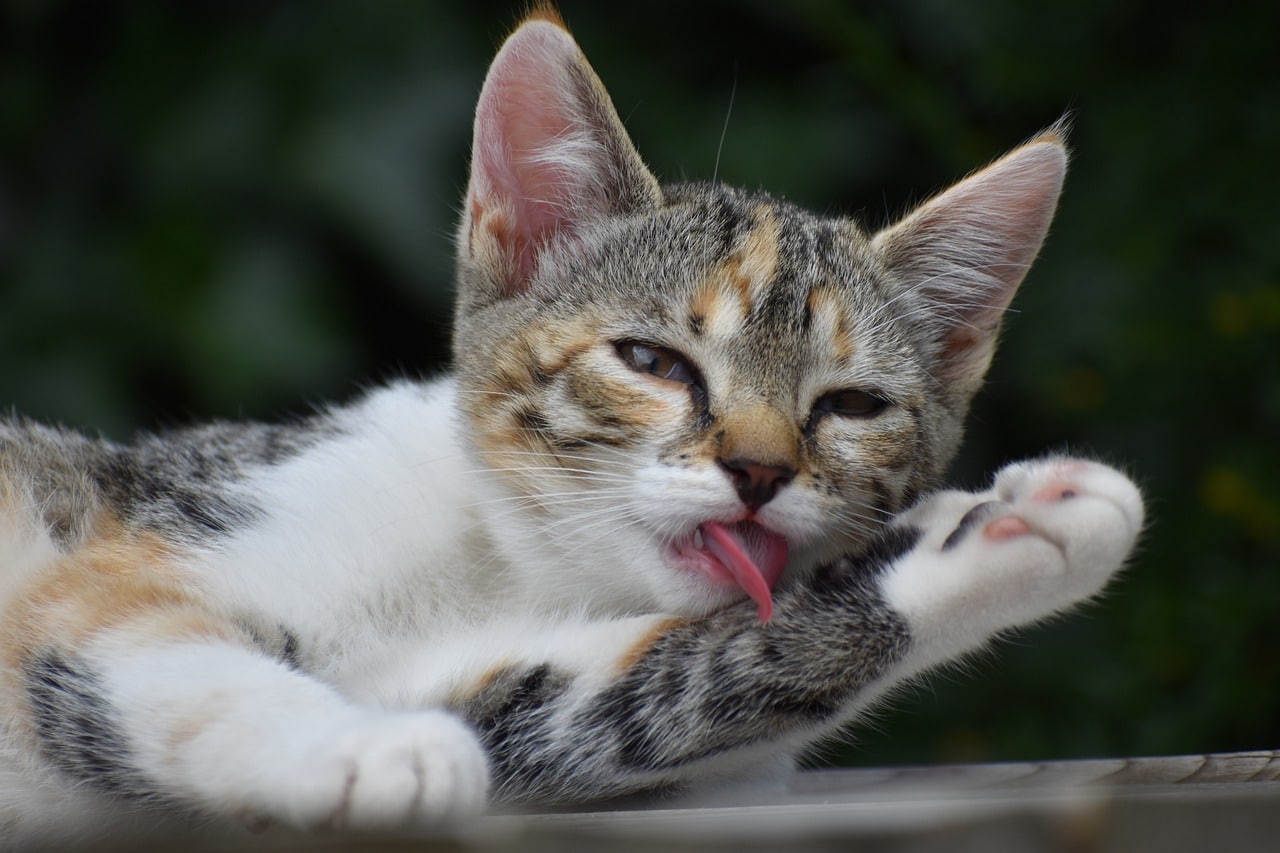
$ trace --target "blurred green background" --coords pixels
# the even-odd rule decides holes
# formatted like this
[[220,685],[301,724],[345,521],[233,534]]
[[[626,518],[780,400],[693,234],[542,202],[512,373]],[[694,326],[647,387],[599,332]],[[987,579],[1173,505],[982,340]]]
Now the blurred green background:
[[[841,3],[834,0],[610,3],[565,0],[562,9],[656,173],[667,179],[711,177],[770,190],[820,210],[853,213],[876,225],[1071,111],[1075,157],[1054,233],[1020,296],[954,478],[975,485],[1001,461],[1053,448],[1092,452],[1131,469],[1150,495],[1151,529],[1133,566],[1100,604],[1000,645],[997,650],[903,693],[835,759],[858,762],[1011,759],[1232,750],[1280,746],[1280,218],[1280,65],[1273,51],[1280,18],[1271,0],[1208,4],[1174,14],[1165,3],[1103,0]],[[0,405],[112,436],[212,416],[276,417],[394,374],[433,371],[447,351],[452,223],[464,184],[471,110],[489,57],[520,11],[518,2],[287,2],[77,3],[30,0],[0,9]]]

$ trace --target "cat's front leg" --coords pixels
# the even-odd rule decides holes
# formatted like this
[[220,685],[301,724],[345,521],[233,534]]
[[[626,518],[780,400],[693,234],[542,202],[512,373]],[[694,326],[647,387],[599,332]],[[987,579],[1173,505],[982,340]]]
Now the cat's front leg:
[[730,775],[830,732],[899,681],[981,645],[1001,631],[1048,616],[1095,594],[1122,563],[1142,526],[1142,503],[1137,490],[1122,474],[1095,463],[1054,459],[1009,466],[985,493],[943,492],[924,499],[858,557],[844,559],[779,592],[772,620],[763,623],[746,603],[696,620],[647,617],[562,630],[558,636],[532,638],[461,697],[455,707],[474,724],[489,750],[499,799],[570,802]]
[[472,732],[455,716],[439,711],[389,713],[353,707],[326,686],[246,649],[213,641],[112,648],[105,655],[102,643],[80,655],[48,650],[27,662],[26,681],[40,750],[58,770],[80,784],[128,802],[159,805],[172,810],[313,828],[377,829],[429,824],[478,812],[484,805],[487,783],[486,761]]
[[[488,784],[487,759],[472,730],[454,715],[440,710],[392,712],[355,706],[331,687],[258,648],[257,638],[185,594],[165,572],[144,568],[145,554],[118,540],[109,548],[88,547],[62,569],[57,582],[34,587],[8,611],[19,643],[12,693],[0,696],[4,736],[25,741],[31,754],[43,757],[51,787],[98,793],[101,804],[124,819],[140,810],[176,816],[181,820],[219,818],[314,828],[376,829],[431,824],[477,813],[484,807]],[[31,801],[29,810],[48,816],[67,809],[53,796]],[[66,814],[66,835],[85,838],[95,827],[76,827],[77,814]],[[137,550],[138,561],[123,565],[119,557]]]

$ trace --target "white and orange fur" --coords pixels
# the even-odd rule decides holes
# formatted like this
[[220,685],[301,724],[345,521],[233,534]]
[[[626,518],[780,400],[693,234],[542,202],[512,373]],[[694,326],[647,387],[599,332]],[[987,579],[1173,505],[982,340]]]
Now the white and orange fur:
[[17,848],[199,827],[222,833],[271,822],[308,829],[437,826],[497,804],[566,805],[737,777],[832,733],[894,684],[1094,595],[1125,560],[1143,524],[1142,498],[1125,475],[1094,462],[1054,457],[1008,466],[985,492],[931,492],[958,445],[964,416],[992,356],[1001,317],[1046,234],[1066,167],[1061,129],[1047,131],[873,236],[849,221],[817,217],[769,196],[710,185],[661,186],[646,170],[578,46],[553,12],[535,12],[498,52],[479,101],[470,185],[460,232],[455,373],[427,382],[399,382],[289,425],[222,424],[143,438],[128,448],[19,420],[0,424],[0,846]]

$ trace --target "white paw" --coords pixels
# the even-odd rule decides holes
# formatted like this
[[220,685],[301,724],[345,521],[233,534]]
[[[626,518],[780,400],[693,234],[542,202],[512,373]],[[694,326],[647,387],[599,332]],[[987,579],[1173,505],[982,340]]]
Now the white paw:
[[301,828],[335,828],[367,830],[434,825],[479,813],[485,805],[488,786],[487,759],[472,730],[450,713],[428,712],[370,714],[310,743],[302,761],[280,781],[271,816]]
[[1013,464],[1000,471],[991,489],[981,493],[942,492],[925,499],[903,516],[900,522],[923,530],[919,544],[887,573],[882,587],[889,605],[907,618],[915,636],[924,641],[966,648],[1002,630],[1049,616],[1097,594],[1121,565],[1134,544],[1144,522],[1141,493],[1127,477],[1104,465],[1073,459],[1055,458]]

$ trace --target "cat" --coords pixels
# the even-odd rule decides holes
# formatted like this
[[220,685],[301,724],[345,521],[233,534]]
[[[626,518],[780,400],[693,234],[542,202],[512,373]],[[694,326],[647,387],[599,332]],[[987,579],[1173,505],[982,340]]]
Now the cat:
[[12,417],[0,431],[0,844],[78,842],[177,827],[236,833],[243,824],[369,830],[449,824],[493,807],[556,807],[732,780],[782,760],[838,729],[899,682],[1096,594],[1126,559],[1143,525],[1143,498],[1126,475],[1096,462],[1057,456],[1008,465],[983,492],[936,491],[992,356],[1003,314],[1045,237],[1067,168],[1063,127],[1051,128],[874,235],[847,219],[816,216],[770,195],[711,184],[660,185],[640,159],[600,82],[557,14],[534,11],[498,50],[478,100],[470,177],[457,238],[458,284],[453,373],[429,380],[393,382],[351,402],[282,424],[218,423],[141,437],[127,446]]

